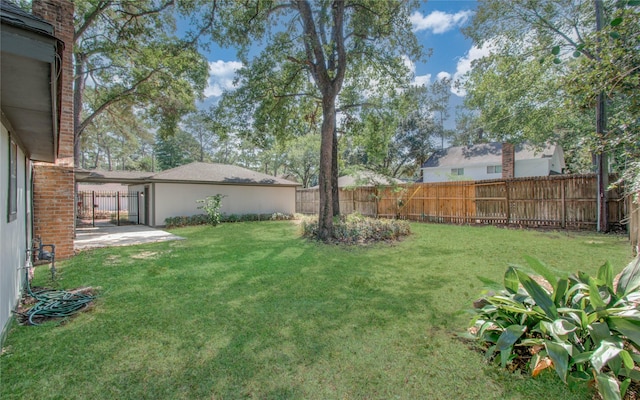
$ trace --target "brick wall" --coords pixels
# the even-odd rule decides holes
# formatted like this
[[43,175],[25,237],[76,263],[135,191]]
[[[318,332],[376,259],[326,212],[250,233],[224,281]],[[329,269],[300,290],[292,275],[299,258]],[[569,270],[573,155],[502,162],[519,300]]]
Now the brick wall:
[[41,237],[44,244],[56,244],[56,259],[68,258],[73,255],[74,242],[74,173],[73,168],[41,163],[34,165],[34,197],[33,201],[34,235]]
[[515,148],[513,144],[509,143],[502,143],[502,178],[505,179],[514,178]]
[[54,164],[44,163],[35,163],[34,170],[33,206],[34,210],[34,235],[41,237],[44,244],[56,244],[56,258],[67,258],[73,255],[73,246],[75,222],[74,207],[75,202],[74,193],[75,186],[74,169],[73,86],[73,38],[74,32],[73,19],[74,7],[72,2],[67,0],[33,0],[32,5],[33,14],[51,23],[54,28],[54,35],[65,44],[62,62],[60,93],[58,98],[60,103],[58,153]]

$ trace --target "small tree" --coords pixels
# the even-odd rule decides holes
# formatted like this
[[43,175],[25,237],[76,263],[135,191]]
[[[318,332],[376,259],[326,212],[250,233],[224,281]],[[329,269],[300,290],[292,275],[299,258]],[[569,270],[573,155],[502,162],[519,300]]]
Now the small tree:
[[213,196],[208,196],[204,199],[197,200],[197,203],[203,203],[203,205],[198,207],[198,209],[204,209],[207,214],[208,218],[208,222],[213,226],[217,226],[221,221],[221,215],[220,211],[222,198],[227,197],[221,194],[217,194]]

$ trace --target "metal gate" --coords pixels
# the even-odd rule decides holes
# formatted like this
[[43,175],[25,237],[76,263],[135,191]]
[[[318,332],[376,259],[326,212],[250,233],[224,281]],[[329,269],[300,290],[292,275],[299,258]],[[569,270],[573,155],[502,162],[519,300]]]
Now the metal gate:
[[96,222],[103,223],[111,223],[119,226],[123,224],[146,224],[145,215],[139,211],[144,209],[144,196],[139,191],[125,193],[121,192],[85,191],[79,191],[77,197],[77,218],[81,223],[95,226]]

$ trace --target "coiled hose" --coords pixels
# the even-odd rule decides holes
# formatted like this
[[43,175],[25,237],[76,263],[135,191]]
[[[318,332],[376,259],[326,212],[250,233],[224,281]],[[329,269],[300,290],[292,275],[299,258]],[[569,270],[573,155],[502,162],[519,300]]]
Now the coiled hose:
[[62,290],[48,289],[33,292],[29,280],[29,269],[32,267],[28,261],[26,268],[26,279],[27,293],[38,301],[35,305],[24,313],[19,313],[32,325],[40,325],[34,319],[41,318],[45,319],[52,318],[64,318],[69,317],[74,314],[87,307],[96,297],[82,293],[75,293]]

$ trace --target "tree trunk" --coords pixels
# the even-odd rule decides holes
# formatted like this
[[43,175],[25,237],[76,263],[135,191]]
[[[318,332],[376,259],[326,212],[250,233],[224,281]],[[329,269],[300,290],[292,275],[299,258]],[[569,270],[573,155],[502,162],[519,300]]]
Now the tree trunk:
[[73,97],[74,105],[74,113],[73,117],[74,127],[74,159],[75,167],[79,167],[81,146],[80,139],[80,133],[79,129],[81,122],[83,95],[85,86],[84,75],[84,67],[86,60],[86,56],[82,53],[75,53],[75,66],[74,89]]
[[339,176],[338,163],[338,148],[337,127],[335,127],[335,121],[334,123],[334,128],[332,148],[332,165],[331,176],[332,184],[333,206],[333,216],[340,216],[339,191],[338,180]]
[[336,97],[333,93],[323,96],[323,120],[321,130],[321,140],[319,182],[319,203],[318,239],[325,241],[329,241],[333,233],[333,218],[334,214],[333,207],[333,199],[332,180],[333,164],[332,159],[335,127],[336,123],[335,98]]
[[[608,207],[607,203],[608,175],[608,165],[607,154],[601,150],[597,151],[596,158],[597,190],[597,232],[608,232]],[[596,133],[601,145],[606,131],[606,116],[605,95],[601,91],[597,96],[596,113]],[[596,22],[596,30],[599,31],[602,29],[602,4],[601,0],[595,0]],[[599,59],[599,46],[598,48],[598,61]]]

